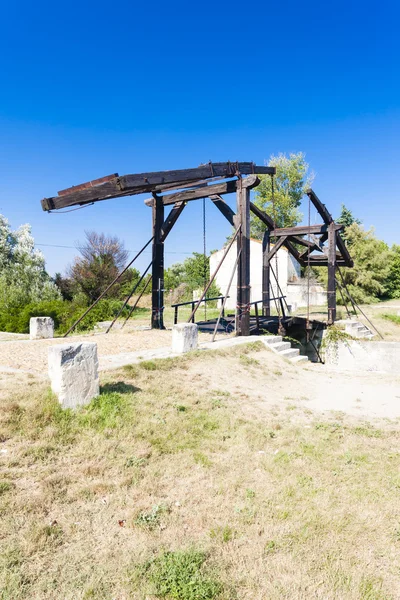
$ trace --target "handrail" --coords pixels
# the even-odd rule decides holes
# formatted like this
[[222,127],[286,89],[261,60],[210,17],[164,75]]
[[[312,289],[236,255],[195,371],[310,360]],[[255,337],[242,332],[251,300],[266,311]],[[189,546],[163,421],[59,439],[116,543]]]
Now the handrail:
[[[199,301],[197,300],[192,300],[194,301],[190,301],[181,303],[171,304],[171,307],[177,307],[191,304],[196,303]],[[226,297],[221,295],[221,296],[210,298],[205,298],[200,301],[202,302],[212,301],[215,300],[223,299]],[[231,296],[227,296],[228,299]]]
[[[204,298],[199,301],[200,300],[195,300],[187,302],[172,304],[170,305],[175,309],[174,312],[174,324],[177,324],[178,320],[178,309],[180,306],[191,305],[192,309],[192,314],[196,304],[200,304],[200,303],[209,301],[225,299],[225,298],[225,296],[217,296],[219,297],[208,298]],[[194,322],[194,315],[193,313],[191,320],[193,324]],[[229,298],[229,296],[226,297],[227,298]],[[224,312],[223,315],[224,317]]]

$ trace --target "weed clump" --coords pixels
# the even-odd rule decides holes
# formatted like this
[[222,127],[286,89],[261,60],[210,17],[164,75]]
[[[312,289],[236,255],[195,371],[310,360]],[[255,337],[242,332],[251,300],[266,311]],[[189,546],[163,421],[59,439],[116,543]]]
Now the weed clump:
[[158,597],[173,600],[214,600],[222,593],[223,587],[217,577],[206,568],[207,554],[202,551],[191,549],[190,550],[171,552],[164,552],[144,566],[144,573],[145,577],[152,587],[152,592]]

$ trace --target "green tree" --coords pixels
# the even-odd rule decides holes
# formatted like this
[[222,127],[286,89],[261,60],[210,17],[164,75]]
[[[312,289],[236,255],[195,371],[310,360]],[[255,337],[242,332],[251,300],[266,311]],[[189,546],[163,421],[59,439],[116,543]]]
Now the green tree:
[[391,298],[400,298],[400,245],[393,245],[391,249],[392,251],[392,260],[390,264],[387,285],[388,296]]
[[[75,258],[74,262],[68,271],[68,275],[76,291],[82,292],[90,303],[96,300],[122,269],[127,261],[128,253],[123,244],[116,236],[110,236],[92,231],[85,231],[86,240],[85,243],[79,245],[80,257]],[[121,293],[121,287],[129,278],[129,272],[125,276],[112,287],[107,295],[110,298],[118,298]]]
[[[165,290],[176,290],[179,286],[184,284],[185,290],[182,300],[191,300],[193,296],[193,291],[198,290],[203,290],[205,286],[210,280],[210,273],[209,258],[200,253],[194,252],[192,256],[185,259],[184,263],[177,263],[165,270],[164,283]],[[214,281],[207,294],[207,297],[214,297],[220,295],[220,290]]]
[[43,255],[35,246],[30,224],[23,225],[15,231],[11,230],[8,220],[0,214],[0,305],[2,309],[7,310],[23,306],[32,302],[52,300],[61,298],[59,291],[45,270],[45,260]]
[[339,224],[344,225],[344,229],[341,233],[342,238],[347,242],[347,235],[346,231],[348,227],[354,223],[361,226],[361,221],[354,216],[351,210],[347,208],[343,203],[341,206],[341,213],[339,217],[336,221]]
[[366,303],[375,302],[387,296],[390,291],[390,286],[389,282],[391,267],[393,263],[394,254],[385,242],[376,237],[373,229],[367,230],[354,221],[346,230],[347,240],[354,263],[354,268],[342,269],[343,276],[351,294],[357,303]]
[[[272,204],[272,181],[269,175],[260,176],[261,182],[255,191],[255,204],[271,216],[276,222],[279,227],[293,226],[299,223],[302,217],[299,209],[305,190],[311,186],[314,176],[310,171],[303,152],[288,155],[282,154],[270,157],[268,165],[276,167],[276,174],[274,180],[274,200]],[[251,236],[257,239],[262,239],[265,227],[258,218],[251,215]]]
[[35,248],[34,240],[31,233],[31,228],[29,224],[23,225],[15,231],[11,230],[8,220],[0,214],[0,330],[14,331],[16,319],[23,308],[29,304],[41,301],[48,302],[61,299],[61,294],[45,269],[45,260],[43,254]]

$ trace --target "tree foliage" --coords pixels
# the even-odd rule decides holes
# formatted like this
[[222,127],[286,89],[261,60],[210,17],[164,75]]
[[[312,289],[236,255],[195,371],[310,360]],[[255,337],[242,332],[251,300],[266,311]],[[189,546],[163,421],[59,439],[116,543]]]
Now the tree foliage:
[[393,260],[393,253],[385,242],[376,237],[373,229],[366,230],[356,222],[354,222],[346,228],[347,243],[354,261],[354,268],[342,269],[345,281],[351,294],[357,303],[364,303],[375,302],[388,296],[390,292],[389,278],[391,267]]
[[[85,243],[79,245],[80,257],[75,258],[74,262],[68,272],[68,276],[75,290],[83,292],[90,303],[100,296],[126,264],[128,257],[128,252],[125,248],[123,243],[115,236],[111,236],[93,231],[85,231],[86,240]],[[127,281],[128,275],[111,288],[107,296],[115,298],[119,297],[121,285]]]
[[352,214],[354,213],[343,204],[341,206],[341,213],[338,219],[336,219],[336,222],[344,226],[344,230],[341,231],[341,237],[347,242],[347,228],[354,223],[361,226],[361,221]]
[[[165,270],[164,286],[167,291],[175,290],[181,285],[183,292],[179,300],[191,300],[193,297],[193,292],[197,290],[203,290],[205,286],[210,280],[210,273],[209,258],[200,253],[194,252],[192,256],[185,259],[184,263],[177,263]],[[214,297],[220,295],[220,290],[214,281],[207,294],[207,297]]]
[[392,251],[392,259],[390,263],[389,272],[387,283],[387,288],[388,294],[390,298],[400,298],[400,245],[393,245],[391,249]]
[[12,313],[29,303],[55,300],[61,297],[58,289],[45,270],[45,260],[43,254],[35,246],[31,231],[31,226],[27,224],[20,226],[16,231],[12,231],[8,221],[4,216],[0,214],[0,311]]
[[[261,182],[255,191],[255,204],[271,216],[276,222],[278,227],[287,227],[297,225],[302,217],[299,209],[305,190],[311,186],[314,176],[310,171],[303,152],[288,155],[282,154],[270,157],[268,165],[276,167],[276,174],[274,180],[274,202],[272,202],[272,181],[269,175],[260,176]],[[257,239],[262,239],[265,227],[258,218],[251,215],[251,236]]]

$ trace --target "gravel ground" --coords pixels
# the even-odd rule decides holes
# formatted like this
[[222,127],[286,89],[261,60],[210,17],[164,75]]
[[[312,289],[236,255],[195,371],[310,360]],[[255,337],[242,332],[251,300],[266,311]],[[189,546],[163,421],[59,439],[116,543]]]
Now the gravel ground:
[[128,331],[105,334],[98,334],[74,336],[45,340],[14,339],[12,340],[0,341],[0,368],[5,367],[43,373],[47,372],[47,359],[48,349],[51,345],[83,341],[97,342],[99,356],[116,354],[169,346],[171,342],[171,331],[146,330],[148,331]]
[[[0,372],[10,372],[15,369],[25,372],[30,372],[34,374],[47,374],[47,362],[48,348],[53,345],[84,341],[97,343],[99,357],[114,355],[130,352],[137,352],[171,346],[172,330],[136,330],[131,328],[113,332],[107,334],[101,333],[71,336],[67,338],[57,338],[45,340],[29,340],[29,336],[17,336],[10,338],[8,334],[0,333]],[[207,334],[199,334],[199,341],[209,341],[211,337]]]

